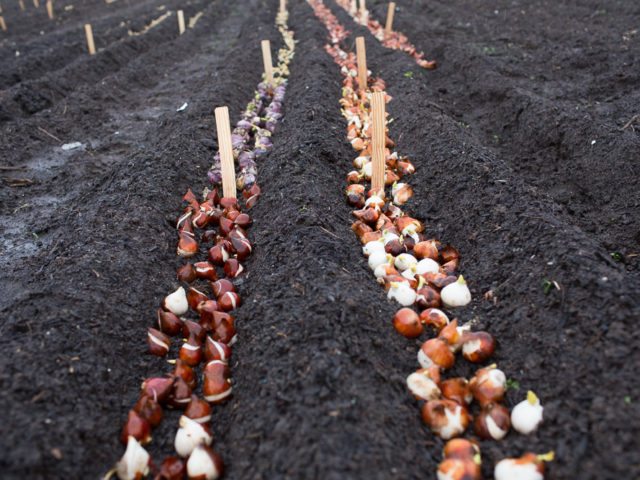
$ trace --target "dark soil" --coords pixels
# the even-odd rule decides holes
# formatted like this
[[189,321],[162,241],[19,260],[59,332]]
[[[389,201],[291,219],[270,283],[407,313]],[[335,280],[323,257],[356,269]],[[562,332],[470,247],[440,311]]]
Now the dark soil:
[[[441,65],[437,71],[423,71],[404,53],[386,50],[332,2],[327,3],[352,32],[366,35],[370,69],[388,81],[392,136],[417,165],[411,211],[427,223],[430,233],[459,247],[475,301],[459,316],[491,331],[500,342],[495,361],[522,386],[508,395],[510,405],[522,399],[527,389],[536,390],[546,406],[544,427],[530,438],[511,433],[502,443],[482,443],[487,478],[496,459],[526,451],[557,451],[547,479],[640,478],[640,393],[634,373],[640,363],[638,319],[640,315],[638,262],[631,254],[639,252],[638,125],[619,130],[638,110],[637,36],[621,37],[638,26],[640,13],[630,2],[608,2],[602,15],[596,2],[478,2],[458,0],[451,2],[403,2],[395,24]],[[162,297],[175,288],[175,232],[172,227],[185,189],[201,190],[216,149],[213,107],[226,104],[236,120],[260,79],[259,39],[279,40],[273,22],[277,1],[213,2],[186,5],[187,17],[205,9],[197,27],[178,38],[175,15],[143,36],[129,37],[116,18],[155,18],[161,2],[125,3],[82,2],[56,29],[45,30],[44,42],[28,39],[46,26],[30,6],[20,30],[1,42],[3,59],[8,42],[35,42],[0,78],[0,156],[2,163],[0,195],[0,315],[0,409],[3,413],[0,440],[2,478],[99,478],[123,452],[118,433],[143,377],[168,371],[163,361],[147,355],[144,334]],[[237,312],[239,341],[233,352],[234,398],[214,412],[215,445],[228,467],[226,478],[434,478],[442,444],[421,423],[417,406],[405,391],[404,379],[416,366],[417,342],[398,337],[389,323],[395,309],[372,279],[350,227],[350,212],[341,194],[352,158],[338,104],[341,82],[339,70],[323,49],[327,33],[304,1],[292,2],[290,24],[299,40],[287,92],[285,118],[274,139],[274,148],[259,168],[263,196],[252,211],[255,250],[239,288],[246,303]],[[81,25],[88,20],[113,30],[96,57],[85,56]],[[156,459],[171,453],[177,412],[155,432],[151,450]],[[45,97],[45,105],[32,111],[17,108],[16,91]],[[49,63],[41,45],[52,49],[65,65]],[[61,143],[83,141],[84,148],[63,153]],[[543,294],[542,281],[557,281],[562,289]],[[369,0],[374,17],[383,18],[385,5]],[[19,14],[17,4],[4,7],[7,20]],[[11,179],[30,179],[28,187],[9,187]],[[611,251],[623,253],[623,264],[613,261]],[[19,69],[44,62],[40,71]],[[496,304],[482,298],[492,289]],[[186,101],[187,111],[175,112]]]

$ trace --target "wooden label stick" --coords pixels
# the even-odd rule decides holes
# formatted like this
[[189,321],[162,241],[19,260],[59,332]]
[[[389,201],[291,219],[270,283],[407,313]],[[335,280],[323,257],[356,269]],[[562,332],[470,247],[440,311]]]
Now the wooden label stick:
[[393,25],[394,14],[396,5],[395,2],[390,2],[388,8],[388,9],[385,28],[385,37],[387,37],[391,34]]
[[178,10],[177,13],[178,22],[179,30],[179,34],[182,35],[185,31],[185,23],[184,14],[183,10]]
[[366,11],[366,0],[360,0],[360,11],[363,15]]
[[372,191],[376,192],[384,189],[385,181],[385,168],[386,164],[385,153],[386,136],[385,129],[385,93],[377,91],[372,94],[371,106],[372,110]]
[[33,3],[35,8],[39,8],[39,0],[33,0]]
[[358,72],[358,85],[360,89],[367,90],[367,69],[366,54],[365,43],[364,38],[360,36],[356,38],[356,49]]
[[273,69],[271,53],[270,40],[263,40],[261,43],[263,60],[265,75],[266,82],[269,84],[273,84]]
[[6,32],[7,31],[7,27],[4,19],[3,16],[0,16],[0,28],[1,30]]
[[279,7],[279,11],[282,13],[286,11],[286,0],[280,0]]
[[221,161],[221,167],[223,190],[223,197],[228,198],[236,198],[236,191],[235,168],[232,146],[230,125],[228,107],[224,106],[215,109],[216,124]]
[[21,11],[25,11],[25,5],[23,0],[19,0],[19,4],[20,8]]
[[96,53],[94,39],[92,31],[92,28],[90,24],[85,24],[84,26],[86,38],[88,49],[90,55],[94,55]]
[[50,20],[54,20],[53,1],[51,0],[47,0],[46,5],[47,13]]

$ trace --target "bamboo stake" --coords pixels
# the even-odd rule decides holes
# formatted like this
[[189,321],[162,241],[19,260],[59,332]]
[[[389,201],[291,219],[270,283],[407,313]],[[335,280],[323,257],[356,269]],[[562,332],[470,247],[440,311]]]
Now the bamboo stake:
[[392,29],[395,9],[396,5],[395,2],[390,2],[388,8],[388,9],[385,28],[385,37],[387,37],[392,33]]
[[266,82],[269,84],[273,84],[273,69],[271,51],[270,40],[263,40],[261,43],[263,60],[265,75]]
[[47,0],[46,3],[46,7],[48,16],[50,20],[54,20],[53,1],[51,0]]
[[84,26],[86,38],[88,49],[90,55],[94,55],[96,53],[94,39],[91,25],[89,24],[85,24]]
[[385,121],[385,93],[377,91],[372,94],[371,106],[372,104],[372,115],[373,119],[372,124],[372,191],[377,192],[384,189],[385,181],[385,146],[386,142]]
[[0,16],[0,29],[5,32],[7,31],[7,27],[4,19],[3,16]]
[[178,10],[177,13],[178,22],[179,30],[179,34],[182,35],[185,31],[185,23],[184,14],[183,10]]
[[358,85],[360,89],[367,90],[367,71],[366,54],[365,43],[364,38],[360,36],[356,38],[356,52],[357,56],[358,76]]
[[229,118],[228,107],[224,106],[215,109],[216,124],[221,161],[221,167],[223,190],[223,197],[228,198],[236,198],[235,166],[232,147],[230,123]]
[[19,6],[21,11],[25,11],[25,5],[23,0],[19,0]]

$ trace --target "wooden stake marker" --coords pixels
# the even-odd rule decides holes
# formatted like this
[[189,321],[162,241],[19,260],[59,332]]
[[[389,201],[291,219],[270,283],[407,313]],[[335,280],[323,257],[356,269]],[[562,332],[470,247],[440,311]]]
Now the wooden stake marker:
[[51,0],[47,0],[46,5],[47,13],[50,20],[54,20],[53,1]]
[[215,109],[216,124],[221,162],[221,167],[223,190],[223,197],[228,198],[236,198],[236,191],[235,168],[232,146],[230,125],[228,107],[224,106]]
[[179,30],[179,34],[182,35],[185,31],[185,23],[184,14],[183,10],[178,10],[177,13],[178,22]]
[[358,85],[360,89],[367,90],[367,72],[366,51],[364,38],[360,36],[356,38],[356,53],[357,57],[358,77]]
[[25,11],[25,5],[23,0],[19,0],[19,6],[21,11]]
[[282,13],[286,11],[286,0],[280,0],[279,5],[279,11]]
[[390,2],[388,8],[388,9],[385,28],[385,37],[388,37],[392,32],[393,22],[395,9],[396,5],[395,2]]
[[7,27],[4,19],[3,16],[0,16],[0,28],[1,30],[6,32],[7,31]]
[[270,40],[263,40],[261,43],[263,60],[265,75],[266,82],[269,84],[273,84],[273,69],[271,53]]
[[366,0],[360,0],[360,10],[361,14],[364,14],[366,11]]
[[96,53],[94,39],[91,25],[89,24],[85,24],[84,27],[86,38],[88,49],[90,55],[94,55]]
[[33,0],[33,3],[35,8],[39,8],[39,0]]
[[384,190],[385,180],[385,146],[386,142],[385,125],[385,96],[384,92],[374,92],[372,95],[371,105],[372,109],[372,191]]

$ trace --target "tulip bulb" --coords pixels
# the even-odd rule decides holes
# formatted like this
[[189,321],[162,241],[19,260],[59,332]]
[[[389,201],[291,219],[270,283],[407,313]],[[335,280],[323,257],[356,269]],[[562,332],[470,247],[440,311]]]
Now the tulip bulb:
[[522,434],[527,435],[535,431],[543,419],[543,411],[544,409],[535,393],[530,390],[527,394],[527,399],[517,404],[513,409],[511,413],[511,422],[515,430]]
[[437,480],[479,480],[482,479],[480,467],[473,459],[468,459],[464,460],[460,459],[449,458],[444,460],[439,464],[437,472]]
[[404,253],[397,256],[394,263],[396,268],[401,272],[406,270],[416,265],[418,262],[416,258],[413,255]]
[[155,478],[155,480],[183,480],[186,474],[186,465],[184,461],[177,457],[173,456],[171,457],[167,457],[163,462],[161,466],[158,474]]
[[208,402],[197,397],[194,393],[191,397],[191,399],[184,412],[185,416],[197,422],[202,424],[206,424],[210,421],[211,417],[211,407]]
[[440,383],[440,387],[443,397],[447,399],[452,400],[461,405],[468,406],[473,399],[473,396],[467,379],[460,377],[445,380]]
[[[440,266],[436,261],[429,258],[420,259],[413,269],[416,274],[422,275],[428,273],[438,273]],[[414,249],[415,252],[415,246]]]
[[439,332],[450,323],[449,319],[443,311],[436,308],[429,308],[421,312],[420,316],[421,322],[425,325],[430,326],[436,330],[436,332]]
[[180,418],[179,423],[180,427],[176,435],[174,445],[176,452],[182,457],[188,457],[198,445],[211,445],[213,438],[210,432],[208,425],[201,424],[183,415]]
[[481,369],[476,372],[475,376],[471,379],[470,384],[471,390],[475,399],[483,406],[492,403],[500,402],[504,397],[506,390],[506,377],[503,371],[497,368],[495,364]]
[[169,352],[170,346],[170,337],[169,337],[160,331],[154,328],[148,328],[147,338],[147,342],[149,350],[152,355],[161,356],[165,356]]
[[378,266],[392,263],[393,257],[389,255],[384,251],[376,251],[369,255],[368,260],[368,264],[371,270],[375,271]]
[[221,477],[223,470],[223,464],[221,459],[211,448],[203,446],[198,446],[191,454],[187,462],[187,473],[190,480],[215,480]]
[[462,338],[462,354],[466,360],[472,363],[481,363],[485,361],[493,355],[495,348],[495,341],[492,335],[486,332],[481,331],[477,332],[473,332],[465,333]]
[[214,360],[206,364],[204,371],[204,377],[203,392],[206,400],[211,403],[220,403],[229,397],[232,393],[232,387],[229,378],[229,372],[227,364],[224,361]]
[[456,438],[448,441],[444,446],[443,453],[444,458],[452,458],[464,460],[474,460],[474,463],[481,465],[480,450],[477,444],[469,440],[461,438]]
[[418,314],[410,308],[402,308],[396,312],[393,318],[393,324],[397,332],[408,338],[416,338],[422,333],[423,327],[420,321]]
[[196,272],[192,264],[188,263],[180,267],[177,272],[177,279],[184,282],[189,283],[193,282],[196,278]]
[[466,408],[453,401],[444,399],[446,400],[433,400],[424,404],[422,408],[422,419],[430,428],[435,434],[446,440],[461,435],[466,429],[470,421],[470,416]]
[[502,405],[498,404],[487,404],[475,418],[474,427],[476,433],[480,438],[487,439],[500,440],[506,436],[509,430],[511,424],[508,409]]
[[413,252],[414,256],[419,259],[431,259],[437,261],[439,257],[439,253],[437,247],[433,241],[428,240],[419,242],[414,245]]
[[375,241],[367,242],[362,249],[364,255],[368,257],[372,254],[376,252],[385,253],[385,246],[383,242],[378,240],[379,241]]
[[545,455],[538,455],[531,453],[525,453],[522,457],[515,459],[511,458],[503,459],[496,464],[494,471],[494,480],[544,480],[544,462],[552,461],[554,458],[554,453],[550,452]]
[[157,311],[157,317],[159,330],[164,333],[171,336],[175,336],[181,331],[183,322],[180,318],[171,312],[162,310],[160,307]]
[[138,480],[148,475],[149,471],[150,456],[147,452],[133,436],[127,438],[127,447],[125,453],[116,466],[116,474],[120,480]]
[[443,369],[449,369],[455,364],[455,358],[446,342],[438,338],[433,338],[424,342],[418,352],[418,363],[424,368],[428,368],[435,365]]
[[441,391],[438,385],[440,377],[438,367],[434,366],[427,369],[421,369],[409,375],[406,381],[409,391],[413,394],[416,399],[428,401],[438,399],[441,397]]
[[463,307],[471,302],[471,293],[462,275],[460,275],[457,281],[446,286],[442,289],[441,294],[442,301],[446,308],[450,308]]
[[192,334],[187,341],[181,347],[179,353],[179,358],[183,361],[188,365],[192,367],[197,366],[202,360],[203,355],[200,342],[196,336]]
[[390,287],[388,291],[387,297],[390,299],[396,300],[399,304],[406,307],[414,304],[416,300],[416,292],[411,287],[408,283],[402,282],[391,282]]
[[179,287],[177,290],[165,297],[162,305],[163,309],[167,310],[174,314],[178,316],[184,315],[188,310],[189,306],[187,300],[186,293],[183,287]]
[[121,435],[121,442],[127,444],[128,442],[128,438],[133,437],[142,444],[148,444],[151,440],[151,427],[148,421],[134,410],[129,410],[127,421],[124,426]]
[[195,255],[198,251],[198,244],[191,234],[185,231],[181,231],[179,234],[179,240],[177,248],[177,253],[179,256],[187,258]]
[[161,405],[153,399],[145,395],[142,395],[134,406],[133,410],[149,423],[152,428],[158,426],[163,417],[163,411]]
[[204,351],[207,361],[215,360],[219,360],[227,364],[231,354],[231,348],[226,344],[219,342],[215,340],[209,336],[207,336],[204,347]]

